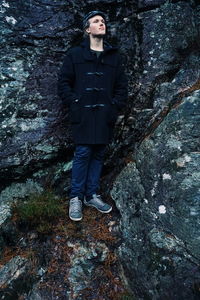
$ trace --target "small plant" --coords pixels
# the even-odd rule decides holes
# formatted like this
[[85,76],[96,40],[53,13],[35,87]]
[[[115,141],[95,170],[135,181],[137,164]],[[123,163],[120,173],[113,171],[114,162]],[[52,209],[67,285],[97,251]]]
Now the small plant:
[[39,233],[49,232],[53,226],[53,222],[60,217],[64,216],[65,212],[64,205],[59,198],[54,195],[51,191],[46,191],[42,193],[31,194],[27,200],[22,203],[17,203],[19,204],[15,206],[14,210],[17,215],[19,221],[24,222],[29,226],[35,228]]

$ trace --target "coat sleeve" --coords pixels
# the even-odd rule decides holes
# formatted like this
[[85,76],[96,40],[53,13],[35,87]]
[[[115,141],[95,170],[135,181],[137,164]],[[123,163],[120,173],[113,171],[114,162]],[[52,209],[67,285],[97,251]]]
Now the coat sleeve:
[[128,85],[127,78],[125,73],[124,68],[122,64],[122,60],[121,56],[118,56],[118,62],[116,70],[116,74],[115,78],[113,96],[113,103],[116,104],[117,107],[120,111],[126,104],[126,103],[128,96]]
[[58,85],[57,83],[58,94],[61,99],[66,105],[70,105],[72,102],[78,98],[74,92],[73,91],[73,87],[75,80],[75,75],[73,63],[72,58],[70,53],[69,51],[65,58],[62,66],[58,75]]

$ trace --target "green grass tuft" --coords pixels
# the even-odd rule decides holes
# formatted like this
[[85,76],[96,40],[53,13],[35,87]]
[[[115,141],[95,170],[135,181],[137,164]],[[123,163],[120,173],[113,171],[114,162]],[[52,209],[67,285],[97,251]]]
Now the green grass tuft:
[[38,195],[38,193],[30,195],[30,197],[25,201],[15,206],[14,210],[16,213],[19,221],[25,222],[28,225],[35,228],[39,232],[46,232],[51,230],[54,221],[61,217],[62,217],[66,214],[64,205],[59,198],[54,195],[51,191],[46,191]]

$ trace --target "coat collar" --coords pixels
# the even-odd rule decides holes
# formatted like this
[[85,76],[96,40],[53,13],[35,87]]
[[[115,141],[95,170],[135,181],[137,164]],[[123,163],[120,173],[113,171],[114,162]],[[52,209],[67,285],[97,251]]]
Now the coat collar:
[[[95,58],[93,54],[91,53],[90,48],[90,42],[89,38],[86,38],[81,44],[80,43],[81,47],[83,47],[84,53],[84,58],[87,60],[95,60]],[[104,41],[104,53],[111,52],[111,51],[115,51],[119,48],[111,46],[108,42]]]

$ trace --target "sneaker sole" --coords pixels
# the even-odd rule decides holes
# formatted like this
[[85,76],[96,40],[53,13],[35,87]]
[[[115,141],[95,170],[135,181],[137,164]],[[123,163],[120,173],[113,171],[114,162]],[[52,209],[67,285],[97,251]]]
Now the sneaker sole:
[[103,211],[96,207],[96,206],[89,204],[88,204],[84,202],[85,205],[89,207],[94,207],[95,208],[102,213],[108,213],[112,211],[112,207],[108,210],[107,211]]
[[74,218],[69,216],[70,219],[74,221],[81,221],[82,220],[82,216],[81,218]]

